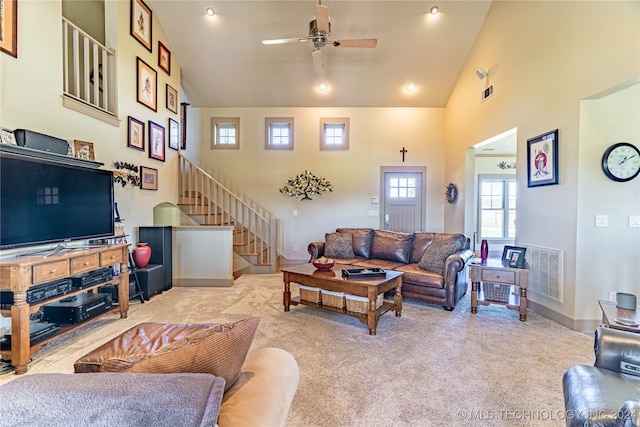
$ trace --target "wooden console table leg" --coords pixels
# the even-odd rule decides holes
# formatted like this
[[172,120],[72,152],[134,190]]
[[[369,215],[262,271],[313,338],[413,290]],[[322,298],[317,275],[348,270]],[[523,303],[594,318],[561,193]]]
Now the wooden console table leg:
[[471,300],[471,313],[477,313],[478,297],[478,290],[479,282],[472,281]]
[[11,362],[15,369],[15,374],[20,375],[27,372],[27,366],[30,356],[30,323],[29,306],[26,301],[26,291],[14,292],[14,303],[11,308],[12,330],[11,353]]
[[129,283],[128,260],[128,249],[126,246],[123,250],[123,261],[120,265],[120,281],[118,287],[118,303],[120,307],[120,318],[124,319],[128,317],[129,299]]

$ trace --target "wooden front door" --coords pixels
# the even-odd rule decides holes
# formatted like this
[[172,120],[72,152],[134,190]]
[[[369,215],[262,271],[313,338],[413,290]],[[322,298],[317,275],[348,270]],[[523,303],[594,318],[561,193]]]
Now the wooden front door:
[[396,167],[388,168],[383,167],[381,172],[382,196],[381,228],[385,230],[403,232],[423,231],[425,226],[424,197],[424,184],[425,168]]

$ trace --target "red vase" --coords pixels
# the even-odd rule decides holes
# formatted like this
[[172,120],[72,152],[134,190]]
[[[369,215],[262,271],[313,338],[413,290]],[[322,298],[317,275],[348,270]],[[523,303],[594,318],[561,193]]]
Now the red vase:
[[488,255],[489,250],[488,247],[488,243],[486,239],[483,239],[481,243],[481,252],[480,250],[481,256],[481,260],[482,262],[486,262]]
[[144,268],[148,265],[151,255],[151,249],[147,243],[138,243],[132,254],[134,262],[137,268]]

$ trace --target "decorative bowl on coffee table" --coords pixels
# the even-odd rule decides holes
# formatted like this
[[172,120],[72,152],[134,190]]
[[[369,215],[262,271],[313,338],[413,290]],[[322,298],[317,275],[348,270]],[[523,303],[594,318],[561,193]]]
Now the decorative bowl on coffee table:
[[319,270],[330,270],[335,264],[335,262],[321,263],[322,262],[313,261],[313,265]]

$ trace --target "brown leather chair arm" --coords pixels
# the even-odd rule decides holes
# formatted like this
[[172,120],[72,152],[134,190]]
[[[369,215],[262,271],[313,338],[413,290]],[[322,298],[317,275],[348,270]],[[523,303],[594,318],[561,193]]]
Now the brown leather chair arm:
[[604,327],[598,327],[595,332],[594,350],[596,358],[594,365],[596,367],[606,369],[631,375],[640,376],[640,334]]
[[325,242],[311,242],[308,246],[308,251],[310,255],[310,259],[309,262],[311,262],[318,258],[322,257],[324,254]]

